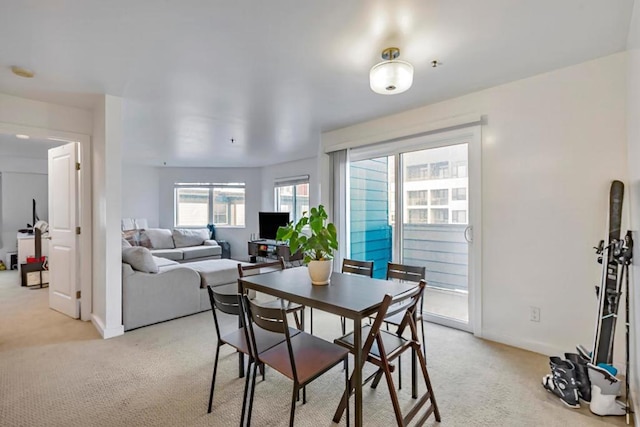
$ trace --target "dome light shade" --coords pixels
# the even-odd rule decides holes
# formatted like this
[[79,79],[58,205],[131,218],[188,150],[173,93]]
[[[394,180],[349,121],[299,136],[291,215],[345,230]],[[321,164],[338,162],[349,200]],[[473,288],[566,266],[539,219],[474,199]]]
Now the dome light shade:
[[388,48],[383,51],[382,58],[386,60],[375,65],[370,69],[370,86],[373,91],[379,94],[388,95],[398,94],[406,91],[411,87],[413,80],[413,67],[410,63],[396,59],[399,55],[399,49],[395,48]]

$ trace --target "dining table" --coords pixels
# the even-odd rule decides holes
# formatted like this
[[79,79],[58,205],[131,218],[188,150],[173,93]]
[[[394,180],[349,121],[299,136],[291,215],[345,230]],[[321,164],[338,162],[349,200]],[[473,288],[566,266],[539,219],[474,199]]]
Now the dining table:
[[[364,362],[362,351],[363,346],[362,333],[362,321],[376,314],[385,295],[397,296],[415,288],[415,284],[370,278],[365,276],[333,272],[327,285],[312,285],[307,267],[296,267],[262,274],[249,276],[239,279],[238,284],[240,293],[253,290],[353,320],[354,328],[354,369],[352,379],[355,392],[355,425],[359,427],[363,425],[363,408],[362,369]],[[412,358],[412,396],[417,397],[416,363],[415,353]]]

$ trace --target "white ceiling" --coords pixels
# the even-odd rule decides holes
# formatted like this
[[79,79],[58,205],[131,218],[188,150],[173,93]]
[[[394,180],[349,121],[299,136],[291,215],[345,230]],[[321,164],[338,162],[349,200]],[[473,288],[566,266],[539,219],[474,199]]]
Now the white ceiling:
[[[89,108],[96,94],[107,93],[125,98],[124,131],[125,157],[145,164],[177,166],[264,166],[316,155],[321,132],[424,105],[624,50],[634,0],[431,0],[401,1],[377,0],[267,1],[215,0],[1,0],[0,5],[0,93]],[[414,86],[407,92],[393,96],[376,95],[368,88],[368,69],[379,61],[382,48],[398,45],[402,58],[415,66]],[[10,74],[11,64],[34,69],[37,78],[26,80]],[[434,70],[429,63],[436,58],[443,64]]]

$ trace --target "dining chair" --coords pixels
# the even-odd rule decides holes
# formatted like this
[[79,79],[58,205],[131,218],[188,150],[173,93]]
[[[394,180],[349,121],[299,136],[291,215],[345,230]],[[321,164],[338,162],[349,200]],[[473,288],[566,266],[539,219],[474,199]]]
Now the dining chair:
[[[277,261],[273,261],[255,264],[238,264],[238,269],[239,277],[241,278],[253,275],[262,274],[274,271],[284,270],[287,267],[282,256]],[[304,316],[304,309],[305,307],[299,304],[290,302],[285,302],[285,307],[287,314],[293,314],[294,320],[297,328],[302,330],[301,316]],[[264,307],[281,309],[281,302],[279,298],[271,301],[261,302],[259,303]]]
[[[426,277],[426,267],[422,266],[414,266],[389,262],[387,265],[386,280],[396,280],[402,282],[414,282],[417,284]],[[422,350],[426,360],[426,349],[425,332],[423,318],[423,305],[424,295],[420,298],[419,305],[419,310],[415,313],[416,319],[416,325],[420,323]],[[401,312],[394,315],[387,315],[385,319],[385,323],[388,331],[390,325],[399,327],[402,321],[403,313]],[[402,386],[401,363],[401,357],[398,360],[398,389],[400,390]],[[378,376],[378,381],[381,379]]]
[[[373,271],[374,261],[362,261],[350,259],[343,259],[342,267],[341,272],[345,273],[361,275],[371,278],[373,277]],[[346,321],[344,317],[341,317],[341,328],[343,336],[346,332]]]
[[[363,363],[368,362],[378,367],[378,371],[382,371],[386,380],[394,411],[395,418],[398,426],[406,426],[429,401],[426,410],[415,425],[422,425],[434,413],[436,421],[440,422],[441,418],[428,373],[425,358],[421,350],[414,318],[417,307],[426,287],[426,283],[423,279],[415,288],[397,296],[386,295],[372,325],[362,325],[362,336],[366,338],[362,351]],[[417,401],[409,411],[403,416],[392,375],[393,367],[392,362],[407,350],[412,350],[416,353],[426,387],[426,391]],[[333,418],[333,422],[339,422],[345,410],[348,406],[348,399],[354,389],[352,376],[350,381],[349,388],[344,394]],[[398,331],[394,333],[381,329],[385,318],[401,313],[402,317]],[[354,336],[353,332],[334,340],[334,342],[354,353]],[[403,332],[408,326],[411,333],[410,338],[403,337]],[[365,379],[365,384],[377,377],[377,372]]]
[[[237,328],[225,334],[222,333],[217,313],[217,311],[231,315],[238,316],[242,321],[241,302],[237,294],[223,294],[215,291],[213,287],[209,286],[207,288],[211,305],[217,340],[216,351],[213,370],[208,407],[208,413],[211,413],[220,349],[225,344],[230,346],[249,357],[249,365],[256,362],[252,357],[252,354],[247,343],[244,327]],[[256,328],[254,332],[258,350],[263,351],[280,343],[285,340],[278,334]],[[289,333],[295,335],[297,330],[293,330]],[[262,365],[263,381],[264,379],[264,368]]]
[[[249,299],[246,295],[242,295],[242,305],[247,327],[245,331],[252,353],[252,357],[259,363],[270,367],[293,381],[289,426],[294,426],[296,401],[302,388],[303,404],[306,404],[306,386],[320,376],[342,362],[344,366],[345,378],[345,394],[349,386],[348,368],[348,349],[314,336],[303,331],[299,331],[296,335],[292,335],[288,324],[286,310],[265,307]],[[256,370],[256,364],[253,364],[251,383],[246,382],[244,395],[249,399],[248,408],[245,413],[246,403],[246,397],[243,406],[241,425],[247,420],[246,425],[250,426],[255,388]],[[283,336],[284,342],[265,350],[261,350],[257,344],[257,327]],[[347,426],[349,426],[349,408],[346,404]]]

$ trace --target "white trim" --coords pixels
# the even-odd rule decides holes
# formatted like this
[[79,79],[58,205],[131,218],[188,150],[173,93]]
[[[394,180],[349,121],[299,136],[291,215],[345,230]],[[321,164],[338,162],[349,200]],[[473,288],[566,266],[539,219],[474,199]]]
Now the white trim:
[[108,328],[108,329],[104,327],[104,323],[99,317],[92,313],[91,317],[91,321],[94,326],[99,332],[103,339],[113,338],[124,334],[124,325],[118,325],[114,327]]
[[80,302],[80,318],[84,321],[90,320],[92,311],[92,265],[93,261],[92,248],[92,185],[91,160],[92,142],[90,136],[82,134],[48,129],[2,122],[0,122],[0,134],[27,134],[36,139],[46,139],[69,142],[78,142],[80,146],[80,161],[81,165],[79,190],[81,195],[79,209],[80,215],[79,219],[82,232],[79,239],[79,255],[87,258],[90,262],[83,262],[81,257],[79,275],[81,295]]
[[[436,121],[428,122],[405,128],[392,130],[385,132],[380,132],[360,138],[336,143],[324,148],[324,152],[327,153],[344,149],[354,148],[377,143],[382,141],[389,142],[393,142],[407,137],[422,136],[428,133],[435,132],[441,132],[456,128],[477,125],[481,124],[482,116],[477,113],[473,113],[454,117]],[[332,133],[331,131],[327,136]]]
[[287,177],[275,178],[274,181],[274,185],[277,186],[283,186],[292,185],[309,182],[310,178],[310,175],[301,175],[299,176]]
[[464,322],[456,319],[438,315],[436,314],[425,312],[422,313],[424,321],[431,323],[440,325],[472,333],[472,329],[470,323]]
[[545,342],[534,341],[526,339],[522,339],[522,337],[516,337],[498,334],[491,332],[483,331],[483,339],[531,351],[548,356],[557,355],[562,355],[567,351],[572,351],[572,349],[562,348],[551,345]]
[[472,242],[469,246],[468,271],[469,301],[469,319],[471,328],[475,336],[482,337],[482,228],[482,147],[481,126],[473,127],[473,134],[468,145],[468,165],[469,189],[468,193],[469,207],[469,223],[472,227]]

